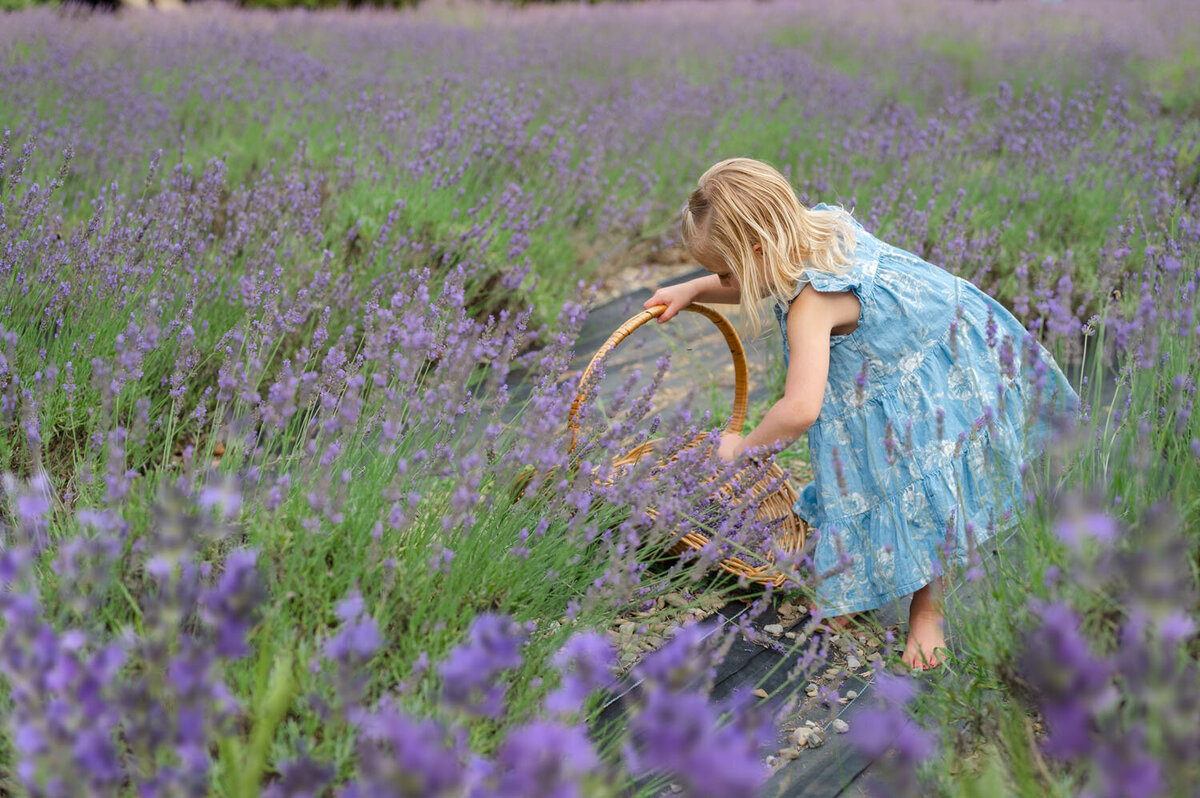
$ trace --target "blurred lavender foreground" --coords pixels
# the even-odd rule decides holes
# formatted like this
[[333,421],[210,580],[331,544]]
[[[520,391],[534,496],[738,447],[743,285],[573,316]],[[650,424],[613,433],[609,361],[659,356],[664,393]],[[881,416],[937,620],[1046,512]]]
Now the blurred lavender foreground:
[[[873,232],[987,288],[1056,354],[1085,401],[1080,423],[1062,425],[1053,453],[1031,466],[1019,531],[994,557],[973,552],[962,578],[985,603],[949,600],[954,657],[926,690],[881,674],[877,713],[849,736],[888,769],[890,793],[1186,796],[1200,778],[1200,559],[1200,424],[1193,415],[1200,355],[1196,294],[1200,236],[1200,5],[1187,1],[690,3],[523,9],[438,5],[410,12],[249,13],[203,4],[180,13],[79,16],[47,9],[0,16],[0,466],[2,480],[0,792],[40,795],[613,795],[677,784],[688,795],[753,795],[771,773],[758,754],[782,722],[747,693],[715,705],[704,696],[722,640],[701,641],[679,600],[750,595],[758,612],[773,598],[705,575],[722,555],[765,545],[751,504],[713,507],[706,486],[719,467],[691,449],[658,476],[607,471],[613,449],[653,430],[675,446],[719,422],[699,397],[658,412],[632,381],[583,422],[578,450],[569,454],[564,422],[576,387],[568,366],[592,286],[610,291],[656,279],[638,266],[672,248],[676,208],[702,169],[721,156],[755,155],[783,168],[806,202],[842,202]],[[645,688],[621,736],[594,732],[599,691],[631,667]],[[601,631],[616,618],[654,609],[659,651],[635,664]],[[664,555],[680,522],[703,528],[715,542],[692,559]],[[797,687],[825,666],[819,636],[797,641]],[[785,589],[804,593],[818,578],[801,559]],[[518,403],[507,388],[517,372],[531,389]]]

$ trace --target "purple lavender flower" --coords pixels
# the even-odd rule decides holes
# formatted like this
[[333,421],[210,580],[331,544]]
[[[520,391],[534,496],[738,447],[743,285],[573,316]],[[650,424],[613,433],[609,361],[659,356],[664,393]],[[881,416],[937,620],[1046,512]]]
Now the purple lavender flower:
[[226,557],[223,574],[217,584],[207,591],[204,599],[207,621],[217,630],[217,654],[235,659],[251,652],[245,638],[265,593],[257,572],[257,551],[240,549],[232,552]]
[[1041,622],[1030,635],[1020,659],[1020,671],[1035,688],[1050,731],[1045,747],[1052,755],[1065,758],[1095,751],[1094,721],[1098,713],[1109,707],[1116,698],[1116,690],[1112,683],[1112,669],[1108,662],[1095,656],[1081,632],[1081,619],[1070,607],[1060,603],[1031,602],[1031,608]]
[[369,677],[369,671],[365,666],[383,644],[381,632],[374,618],[367,613],[360,591],[354,590],[338,606],[336,612],[340,622],[334,635],[325,641],[322,650],[323,656],[333,664],[336,672],[336,685],[340,699],[347,707],[360,699]]
[[881,700],[878,706],[871,706],[860,711],[850,729],[849,740],[852,746],[869,759],[879,763],[883,770],[872,787],[872,793],[903,795],[915,794],[917,783],[917,768],[933,756],[937,748],[937,739],[933,732],[921,727],[909,714],[908,708],[915,696],[915,688],[910,679],[879,671],[874,676],[873,685]]
[[634,774],[667,773],[673,781],[682,785],[686,794],[698,796],[750,795],[764,783],[768,773],[757,749],[761,737],[735,725],[720,725],[720,708],[712,706],[701,692],[682,692],[659,686],[654,686],[647,690],[638,712],[629,725],[631,738],[624,750],[627,765]]
[[76,630],[59,634],[39,620],[38,600],[30,594],[0,592],[0,607],[6,624],[0,640],[0,669],[5,673],[11,709],[7,718],[17,776],[28,791],[35,794],[67,796],[81,788],[102,794],[117,788],[126,776],[114,735],[122,716],[113,683],[125,660],[125,652],[115,643],[87,652],[87,637]]
[[375,711],[360,717],[360,730],[356,741],[357,763],[356,777],[337,793],[343,798],[369,798],[380,795],[401,796],[411,798],[461,795],[467,774],[465,742],[461,734],[451,741],[444,730],[433,720],[413,720],[389,705],[382,705]]
[[272,782],[263,789],[263,798],[318,798],[324,794],[336,775],[333,767],[320,764],[308,758],[299,758],[282,763],[279,767],[280,778]]
[[1120,740],[1103,742],[1099,746],[1092,760],[1097,766],[1094,780],[1097,786],[1093,794],[1106,798],[1123,798],[1127,796],[1149,796],[1162,795],[1166,786],[1162,765],[1146,750],[1146,730],[1138,725],[1131,729],[1122,731]]
[[466,642],[452,650],[438,668],[443,681],[442,695],[447,704],[467,712],[488,717],[499,717],[503,712],[504,684],[496,682],[496,676],[502,672],[519,666],[523,662],[520,650],[526,638],[525,631],[508,617],[489,614],[484,614],[476,617],[468,630]]
[[664,646],[642,660],[634,671],[638,678],[679,690],[697,690],[711,675],[716,667],[705,657],[704,632],[700,625],[693,622],[679,628]]
[[48,544],[49,517],[52,510],[53,491],[48,473],[39,470],[26,484],[20,484],[9,474],[4,474],[3,489],[5,494],[13,498],[13,510],[15,515],[17,536],[15,542],[19,545],[30,547],[34,554],[41,552]]
[[616,654],[611,643],[601,634],[590,632],[574,634],[554,656],[554,663],[562,674],[562,685],[547,697],[545,704],[546,710],[555,715],[580,711],[587,697],[595,690],[606,687],[611,683],[616,665]]
[[342,624],[335,635],[326,642],[323,650],[326,657],[339,662],[358,663],[364,662],[377,652],[383,641],[378,626],[372,617],[366,613],[365,607],[361,594],[355,590],[337,606],[337,615]]
[[596,770],[600,763],[584,727],[564,725],[549,721],[536,721],[510,730],[489,769],[490,777],[470,794],[493,798],[521,798],[534,795],[558,798],[573,798],[580,795],[580,779]]
[[1093,539],[1106,546],[1113,544],[1118,536],[1118,529],[1116,521],[1105,513],[1098,512],[1064,515],[1055,523],[1054,530],[1057,537],[1077,552],[1082,546],[1084,540]]

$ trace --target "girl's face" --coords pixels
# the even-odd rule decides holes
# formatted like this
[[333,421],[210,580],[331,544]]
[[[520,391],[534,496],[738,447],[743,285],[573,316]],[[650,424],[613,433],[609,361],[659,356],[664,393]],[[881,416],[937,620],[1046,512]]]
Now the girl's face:
[[[737,285],[738,280],[727,262],[720,256],[713,253],[711,249],[703,245],[703,240],[692,244],[688,248],[693,257],[707,270],[717,275],[722,286],[731,287]],[[755,243],[754,248],[755,253],[761,253],[761,246]]]
[[694,252],[693,255],[702,267],[718,276],[721,285],[725,287],[732,287],[734,284],[734,277],[732,271],[722,258],[708,253],[698,252]]

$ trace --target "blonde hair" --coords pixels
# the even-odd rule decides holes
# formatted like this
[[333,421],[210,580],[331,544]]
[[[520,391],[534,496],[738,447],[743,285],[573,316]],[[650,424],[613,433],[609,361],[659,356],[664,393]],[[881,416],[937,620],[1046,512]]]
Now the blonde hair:
[[[849,213],[843,209],[809,210],[801,205],[788,181],[770,165],[750,158],[732,158],[718,162],[704,172],[682,210],[682,239],[691,253],[707,253],[723,259],[741,285],[741,307],[753,337],[762,329],[762,299],[772,297],[786,303],[791,299],[801,272],[806,269],[836,274],[844,272],[851,263],[856,240]],[[764,269],[756,269],[755,243],[761,246]]]

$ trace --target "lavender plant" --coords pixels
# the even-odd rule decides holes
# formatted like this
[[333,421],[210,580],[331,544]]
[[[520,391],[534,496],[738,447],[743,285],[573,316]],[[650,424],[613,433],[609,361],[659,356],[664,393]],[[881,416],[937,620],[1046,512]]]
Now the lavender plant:
[[[694,400],[662,413],[631,387],[606,417],[585,412],[574,449],[564,431],[576,381],[567,373],[591,287],[669,240],[679,199],[702,166],[737,151],[772,159],[792,178],[805,201],[842,201],[873,231],[991,290],[1071,367],[1086,402],[1081,433],[1036,472],[1017,552],[977,563],[976,577],[1008,613],[956,609],[955,634],[973,660],[952,665],[967,685],[912,696],[911,711],[939,718],[941,764],[1000,747],[1004,777],[1033,791],[1179,791],[1194,780],[1196,496],[1200,433],[1195,419],[1197,182],[1194,4],[1173,0],[1144,4],[958,4],[933,0],[861,10],[807,1],[783,5],[702,4],[491,11],[264,13],[201,5],[180,16],[63,17],[49,8],[6,15],[0,34],[0,467],[5,473],[0,564],[5,705],[0,774],[6,791],[177,794],[591,794],[672,780],[694,792],[757,790],[765,775],[754,754],[769,721],[746,703],[707,704],[702,674],[679,675],[691,630],[641,667],[650,684],[623,740],[588,736],[598,690],[628,662],[593,633],[622,611],[699,582],[719,558],[770,546],[751,503],[714,505],[714,486],[730,476],[689,442],[720,421]],[[653,434],[678,458],[614,471],[611,452]],[[702,529],[714,542],[690,559],[664,556],[682,526]],[[968,782],[979,773],[928,764],[927,778]],[[1093,496],[1093,524],[1066,512],[1074,494]],[[813,579],[802,558],[788,567],[790,591]],[[823,664],[815,646],[795,678]],[[922,744],[901,760],[910,769],[929,753]],[[1042,643],[1071,655],[1048,663]]]

